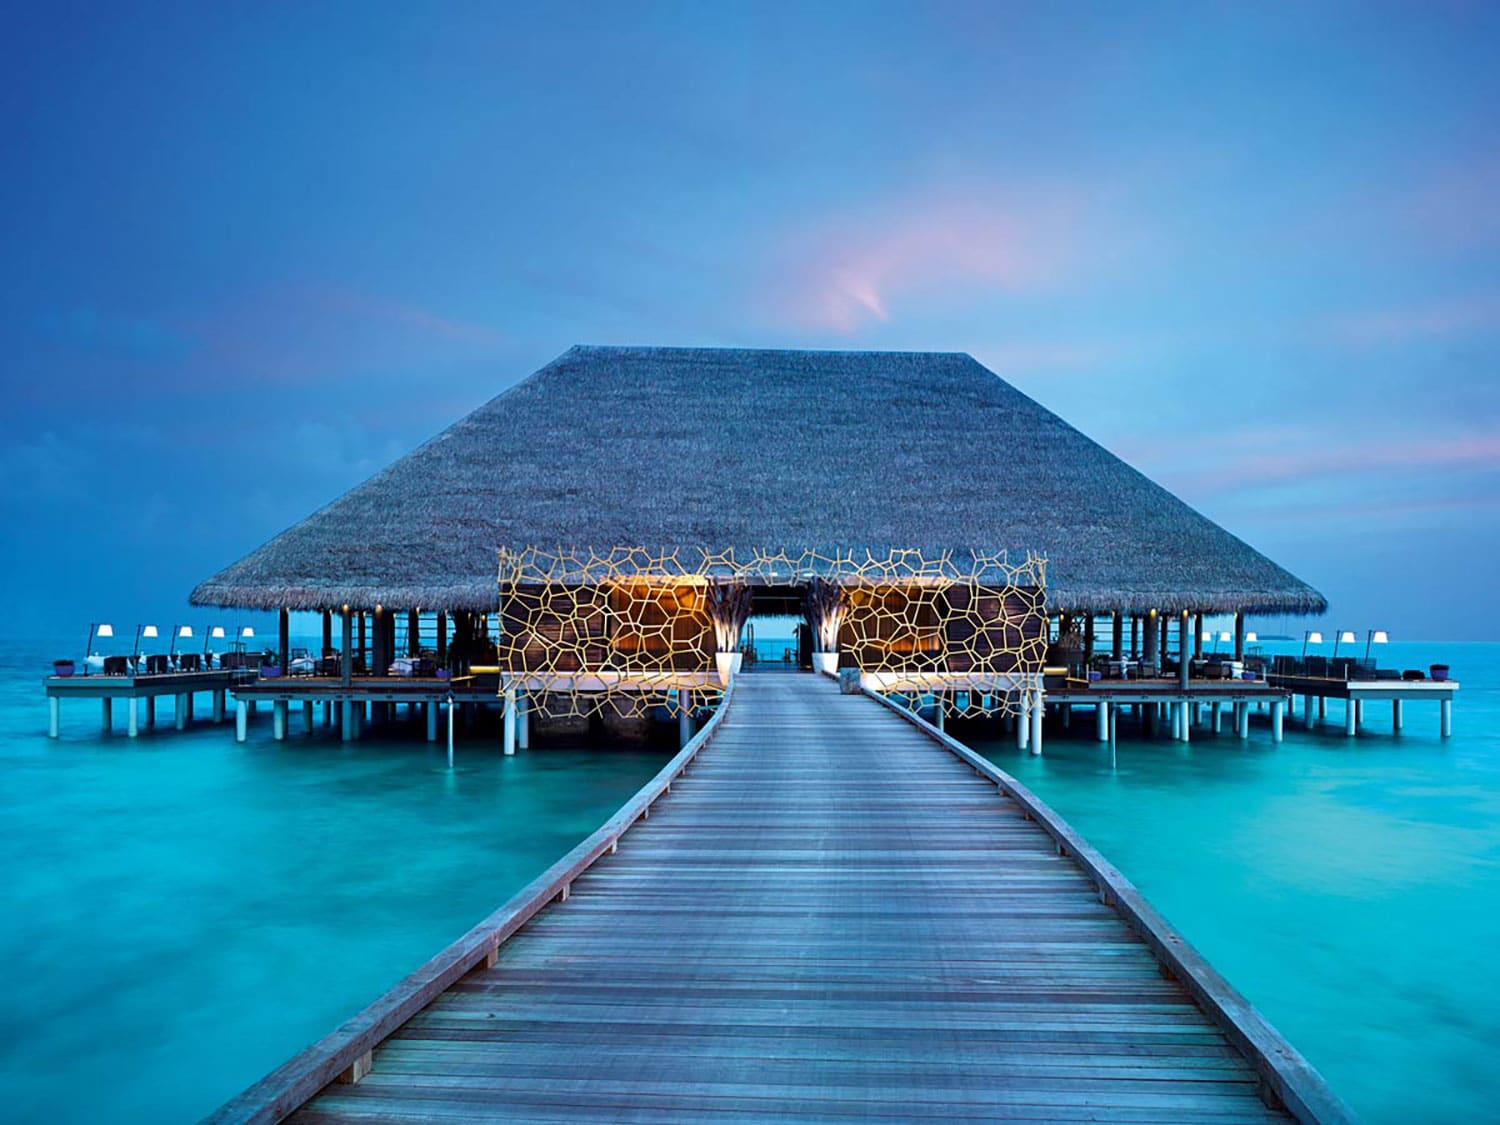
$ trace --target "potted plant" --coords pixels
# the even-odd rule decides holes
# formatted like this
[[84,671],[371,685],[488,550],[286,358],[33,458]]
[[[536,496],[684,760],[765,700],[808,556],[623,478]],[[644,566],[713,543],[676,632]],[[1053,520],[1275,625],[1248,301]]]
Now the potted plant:
[[75,674],[76,667],[75,662],[71,659],[60,659],[53,662],[54,675],[60,677],[69,677]]
[[1449,678],[1450,666],[1446,664],[1436,663],[1429,666],[1430,679],[1436,681],[1447,681]]

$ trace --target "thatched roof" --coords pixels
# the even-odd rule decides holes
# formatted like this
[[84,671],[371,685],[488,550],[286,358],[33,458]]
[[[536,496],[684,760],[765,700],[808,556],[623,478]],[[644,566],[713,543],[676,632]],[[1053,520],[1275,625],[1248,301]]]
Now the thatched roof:
[[479,609],[497,604],[497,547],[639,545],[788,550],[908,547],[1035,551],[1047,555],[1048,603],[1057,610],[1322,612],[1323,596],[1191,508],[964,354],[576,347],[417,449],[196,588],[193,603],[242,607],[316,609],[339,605]]

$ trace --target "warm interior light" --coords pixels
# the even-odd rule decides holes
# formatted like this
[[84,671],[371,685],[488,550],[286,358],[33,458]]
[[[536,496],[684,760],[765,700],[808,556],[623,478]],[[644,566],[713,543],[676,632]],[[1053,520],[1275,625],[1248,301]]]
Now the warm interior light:
[[178,636],[182,638],[190,638],[194,636],[194,632],[192,626],[188,625],[182,625],[178,632]]
[[145,625],[142,630],[142,636],[146,638],[156,638],[158,635],[158,628],[154,625]]
[[96,631],[96,636],[102,638],[114,636],[114,631],[111,624],[100,624]]

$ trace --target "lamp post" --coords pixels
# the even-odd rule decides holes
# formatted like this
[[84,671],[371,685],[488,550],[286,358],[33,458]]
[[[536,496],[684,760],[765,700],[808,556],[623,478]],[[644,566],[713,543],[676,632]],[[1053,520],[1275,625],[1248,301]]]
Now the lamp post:
[[1305,663],[1308,645],[1321,645],[1323,642],[1323,637],[1320,631],[1310,630],[1305,632],[1304,642],[1301,658]]
[[253,627],[249,626],[243,626],[239,631],[239,638],[237,645],[239,651],[244,652],[247,647],[246,642],[255,637],[255,631]]
[[1337,659],[1339,645],[1342,643],[1352,644],[1356,642],[1356,637],[1354,632],[1350,630],[1340,630],[1336,632],[1335,643],[1333,653],[1333,658]]
[[1373,644],[1386,644],[1390,642],[1387,630],[1374,629],[1368,631],[1365,658],[1368,661],[1370,654],[1370,649]]
[[112,625],[107,623],[91,623],[89,630],[89,636],[85,650],[85,667],[87,661],[87,657],[92,654],[92,643],[95,638],[111,638],[115,635]]
[[138,625],[136,635],[133,656],[133,661],[138,661],[140,649],[140,642],[142,638],[156,638],[159,634],[156,625]]

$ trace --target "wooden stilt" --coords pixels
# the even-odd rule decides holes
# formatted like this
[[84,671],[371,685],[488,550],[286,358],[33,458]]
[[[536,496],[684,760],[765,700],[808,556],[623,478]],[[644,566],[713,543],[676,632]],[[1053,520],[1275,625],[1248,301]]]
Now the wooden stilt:
[[139,732],[139,700],[133,696],[128,701],[128,737],[133,738],[137,737]]
[[112,699],[104,697],[101,701],[101,728],[104,733],[110,733],[112,729]]
[[1241,739],[1248,739],[1249,733],[1249,705],[1242,702],[1235,705],[1236,717],[1236,729],[1237,737]]
[[[178,693],[174,699],[174,728],[179,731],[185,730],[187,723],[190,696],[185,693]],[[147,712],[147,726],[154,725],[154,700],[152,700]]]
[[54,695],[48,698],[49,710],[49,721],[48,732],[49,738],[55,739],[60,736],[60,699]]
[[1355,704],[1352,699],[1345,699],[1345,731],[1346,737],[1354,737],[1357,732],[1357,721]]
[[1030,741],[1031,715],[1031,694],[1029,689],[1023,689],[1019,695],[1019,714],[1016,726],[1018,750],[1027,750]]
[[692,692],[686,689],[679,689],[679,746],[686,746],[694,736],[693,703]]
[[1039,686],[1034,689],[1034,698],[1032,703],[1031,712],[1030,752],[1032,756],[1042,756],[1043,722],[1045,711],[1043,688]]
[[1285,704],[1284,700],[1278,698],[1271,704],[1272,736],[1273,742],[1278,743],[1283,742],[1283,727]]
[[1392,701],[1393,732],[1400,732],[1403,728],[1403,708],[1402,701],[1398,699]]
[[288,702],[284,700],[275,700],[273,704],[273,737],[275,741],[284,741],[287,735],[288,715]]
[[1104,742],[1109,740],[1110,716],[1110,704],[1102,700],[1096,704],[1096,733],[1098,741]]
[[304,733],[310,736],[313,732],[315,727],[314,706],[312,701],[308,700],[303,702],[303,719]]
[[435,701],[429,701],[425,704],[426,716],[426,737],[428,742],[436,742],[438,737],[437,722],[439,704]]
[[517,690],[514,683],[507,683],[504,688],[503,695],[503,753],[507,756],[514,755],[516,748],[517,726]]
[[530,749],[530,718],[531,706],[529,698],[524,692],[519,692],[517,702],[518,744],[520,749]]
[[1451,699],[1440,700],[1440,729],[1442,738],[1449,738],[1452,734],[1452,719],[1453,705]]
[[246,701],[242,699],[236,699],[236,742],[243,743],[247,740],[248,717],[248,706]]
[[212,721],[216,724],[221,724],[225,721],[226,699],[226,691],[222,689],[215,689],[212,694]]
[[1306,694],[1303,698],[1303,711],[1304,725],[1307,729],[1311,729],[1315,726],[1314,715],[1314,697]]

